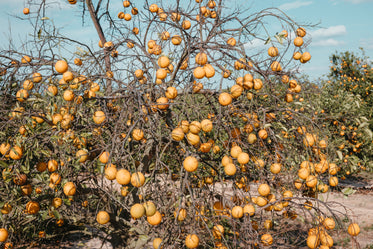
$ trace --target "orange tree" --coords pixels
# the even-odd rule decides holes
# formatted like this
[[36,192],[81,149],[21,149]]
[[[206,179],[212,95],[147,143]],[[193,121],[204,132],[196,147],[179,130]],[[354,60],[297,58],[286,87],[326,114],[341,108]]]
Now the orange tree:
[[314,111],[319,112],[318,116],[323,126],[330,132],[329,137],[334,151],[332,153],[338,154],[338,159],[343,170],[339,173],[343,176],[362,170],[373,170],[372,155],[372,131],[373,127],[371,107],[373,102],[372,95],[372,86],[373,75],[372,66],[368,58],[364,56],[364,50],[360,56],[347,52],[343,52],[334,54],[330,57],[331,61],[330,74],[327,80],[322,81],[321,87],[315,96],[310,98],[314,101]]
[[[318,194],[338,185],[339,166],[335,163],[335,155],[328,153],[330,147],[323,131],[309,115],[311,108],[304,100],[301,83],[296,74],[297,68],[312,58],[305,48],[308,41],[307,31],[278,9],[266,9],[257,13],[229,6],[222,1],[179,1],[168,3],[145,1],[141,4],[124,0],[119,11],[110,1],[70,1],[78,9],[89,14],[99,37],[98,48],[59,34],[48,17],[49,9],[45,2],[33,5],[23,12],[35,26],[35,37],[26,44],[32,48],[26,51],[1,51],[1,156],[2,179],[0,185],[2,226],[4,231],[1,243],[44,242],[67,233],[86,233],[102,237],[117,246],[132,248],[154,247],[211,248],[251,248],[272,246],[276,248],[329,247],[333,245],[334,226],[347,232],[347,228],[339,218],[346,214],[336,212],[329,204],[318,199]],[[79,46],[78,52],[58,55],[59,48],[69,48]],[[263,42],[263,50],[250,49],[250,43]],[[277,23],[282,30],[272,31],[266,22]],[[352,225],[348,232],[354,236],[358,234],[357,225]]]

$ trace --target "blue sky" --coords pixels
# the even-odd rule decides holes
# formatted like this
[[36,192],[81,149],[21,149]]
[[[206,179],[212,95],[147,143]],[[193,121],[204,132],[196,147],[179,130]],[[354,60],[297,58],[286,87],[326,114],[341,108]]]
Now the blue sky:
[[[373,60],[373,16],[371,13],[373,10],[373,0],[292,0],[288,1],[270,0],[235,0],[239,4],[249,4],[254,10],[258,10],[270,7],[277,7],[284,11],[294,20],[301,24],[320,24],[307,32],[312,39],[310,46],[306,49],[313,55],[311,61],[301,67],[303,73],[309,74],[313,80],[329,72],[329,56],[336,51],[351,51],[358,52],[360,47],[364,48],[367,55]],[[30,7],[31,13],[34,6],[27,6],[27,1],[23,0],[0,0],[0,33],[2,40],[0,43],[0,48],[7,48],[9,37],[12,37],[14,44],[20,44],[19,41],[23,39],[32,28],[30,24],[27,20],[21,20],[15,16],[24,18],[22,11],[25,6]],[[53,5],[53,21],[57,27],[62,27],[61,32],[76,39],[82,39],[86,42],[96,44],[98,39],[92,26],[89,18],[86,18],[86,25],[82,27],[80,15],[75,6],[69,5],[66,0],[46,0]],[[120,6],[121,0],[114,1],[114,4]]]

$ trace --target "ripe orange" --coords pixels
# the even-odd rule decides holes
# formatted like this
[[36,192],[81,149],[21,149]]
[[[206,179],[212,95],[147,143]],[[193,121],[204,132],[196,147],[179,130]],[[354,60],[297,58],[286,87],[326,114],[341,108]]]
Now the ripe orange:
[[299,47],[303,45],[303,38],[301,37],[296,37],[293,42],[295,43],[293,44],[297,47]]
[[162,216],[160,212],[159,211],[155,211],[157,212],[152,216],[147,217],[147,220],[149,224],[154,226],[160,224],[162,220]]
[[99,224],[103,225],[109,222],[110,220],[110,215],[105,211],[100,211],[97,213],[96,220]]
[[263,234],[261,237],[261,243],[266,246],[268,246],[272,244],[273,243],[273,239],[271,235],[269,234]]
[[52,206],[57,209],[61,206],[62,206],[62,199],[58,197],[57,197],[53,199],[52,202]]
[[255,213],[255,209],[253,205],[251,204],[246,204],[243,209],[244,214],[248,214],[249,216],[253,216]]
[[130,213],[133,218],[138,219],[142,217],[145,213],[145,209],[143,205],[138,203],[137,203],[133,205],[130,210]]
[[348,227],[348,233],[352,236],[357,236],[360,232],[360,228],[358,224],[356,223],[351,223]]
[[258,193],[263,196],[265,196],[269,195],[270,191],[271,190],[269,185],[267,184],[261,184],[258,188]]
[[242,152],[238,154],[237,160],[240,164],[244,165],[242,164],[246,164],[248,163],[250,158],[248,153]]
[[12,147],[9,152],[9,157],[14,160],[18,160],[22,158],[23,152],[22,148],[16,145]]
[[145,215],[148,216],[153,216],[156,212],[157,210],[155,205],[152,201],[148,201],[143,204],[143,205],[145,209]]
[[201,128],[201,123],[197,121],[192,121],[189,125],[189,131],[194,134],[198,134],[200,132]]
[[193,172],[197,170],[198,166],[198,160],[196,158],[192,156],[189,156],[185,158],[183,162],[183,166],[185,170],[189,172]]
[[143,139],[144,135],[144,132],[140,129],[134,129],[132,132],[132,136],[134,140],[139,141],[142,139]]
[[244,211],[242,207],[240,206],[235,206],[234,208],[233,206],[231,213],[233,218],[237,218],[238,219],[242,217],[243,217]]
[[135,172],[137,173],[133,173],[131,177],[131,184],[135,187],[140,187],[144,185],[145,181],[145,176],[140,172]]
[[184,133],[182,128],[178,127],[179,128],[175,128],[172,132],[171,134],[172,138],[176,141],[180,141],[183,140],[184,136]]
[[325,218],[322,223],[327,230],[331,230],[335,228],[335,222],[333,218],[328,218],[330,217],[326,218]]
[[95,111],[94,116],[93,114],[93,119],[94,123],[98,124],[102,124],[105,121],[106,117],[104,112],[102,111]]
[[23,10],[23,14],[26,15],[28,15],[30,12],[29,8],[26,8],[26,6]]
[[8,236],[8,231],[4,228],[0,228],[0,242],[5,242],[7,240]]
[[130,183],[131,179],[131,174],[128,170],[124,169],[121,169],[117,171],[116,176],[116,180],[119,184],[124,185],[126,185]]
[[199,237],[195,234],[189,234],[186,236],[185,243],[186,247],[189,248],[197,248],[199,244]]
[[212,131],[213,127],[213,125],[212,121],[208,119],[205,119],[201,121],[201,127],[204,132],[208,132]]
[[175,219],[176,218],[176,216],[178,221],[182,221],[185,220],[185,219],[187,215],[187,213],[186,209],[182,208],[179,209],[175,211],[174,212]]
[[0,210],[2,214],[7,214],[11,212],[12,208],[12,207],[9,203],[5,203],[1,209],[2,210]]
[[224,92],[220,94],[219,97],[219,102],[222,106],[226,106],[230,104],[231,104],[232,100],[232,96],[228,93]]
[[116,179],[117,171],[116,167],[112,166],[110,166],[106,168],[104,174],[105,172],[105,176],[108,180],[112,180]]
[[236,166],[232,163],[230,163],[224,167],[224,171],[226,175],[231,176],[235,175],[237,170]]
[[154,249],[160,249],[163,247],[160,246],[162,242],[162,239],[160,238],[156,238],[154,239],[152,244]]
[[108,163],[110,155],[111,154],[107,151],[105,151],[101,153],[99,157],[99,161],[104,164]]
[[67,62],[63,60],[60,60],[56,62],[55,66],[55,70],[59,73],[63,74],[64,73],[68,70],[68,66]]
[[78,158],[80,163],[84,163],[88,158],[89,153],[88,152],[86,149],[80,149],[82,150],[78,150],[76,153],[76,157]]
[[40,208],[40,206],[38,202],[34,201],[29,201],[26,205],[26,212],[29,214],[35,214],[39,212]]
[[63,188],[63,191],[66,196],[71,196],[75,195],[76,191],[76,187],[74,183],[72,182],[69,182],[65,183],[65,184]]

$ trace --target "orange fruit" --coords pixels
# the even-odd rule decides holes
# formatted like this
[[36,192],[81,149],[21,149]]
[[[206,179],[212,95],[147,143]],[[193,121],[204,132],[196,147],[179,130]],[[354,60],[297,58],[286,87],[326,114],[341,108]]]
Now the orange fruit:
[[145,176],[140,172],[135,172],[137,173],[133,173],[131,177],[131,184],[135,187],[140,187],[144,185],[145,181]]
[[34,201],[29,201],[26,205],[26,212],[29,214],[35,214],[39,212],[40,208],[40,206],[38,202]]
[[149,216],[148,215],[147,220],[149,224],[154,226],[160,224],[162,220],[162,216],[160,212],[159,211],[155,211],[157,212],[152,216]]
[[4,228],[0,228],[0,242],[5,242],[7,240],[8,236],[8,231]]
[[106,168],[104,174],[105,172],[105,176],[108,180],[112,180],[116,179],[117,171],[116,167],[112,166],[110,166]]
[[133,219],[138,219],[142,217],[145,213],[145,209],[143,205],[138,203],[137,203],[133,205],[130,210],[131,217],[135,218]]
[[106,117],[104,112],[102,111],[95,111],[94,115],[93,116],[93,120],[95,124],[101,124],[105,121]]
[[352,236],[357,236],[360,232],[360,228],[358,224],[356,223],[351,223],[348,227],[348,233]]
[[99,224],[103,225],[109,222],[110,220],[110,214],[109,216],[108,212],[104,211],[100,211],[97,213],[96,220]]
[[185,158],[183,162],[183,166],[185,170],[189,172],[193,172],[197,170],[198,166],[198,160],[196,158],[192,156],[189,156]]
[[242,207],[240,206],[236,206],[232,208],[231,213],[232,217],[235,218],[239,219],[239,218],[243,217],[244,211]]
[[131,174],[128,170],[124,169],[121,169],[117,171],[116,176],[116,180],[119,184],[124,185],[126,185],[130,183],[131,181]]
[[160,249],[163,247],[160,246],[162,242],[162,239],[160,238],[156,238],[154,239],[152,244],[154,249]]
[[145,209],[145,215],[148,216],[153,216],[156,212],[157,210],[155,205],[152,201],[148,201],[143,204],[143,205]]
[[55,66],[55,70],[59,73],[63,74],[64,73],[68,70],[68,66],[67,62],[63,60],[60,60],[56,62]]
[[189,248],[197,248],[199,244],[199,237],[195,234],[189,234],[186,236],[185,243],[186,247]]
[[219,102],[222,106],[226,106],[230,104],[231,104],[232,100],[232,96],[228,93],[224,92],[220,94],[219,97]]
[[263,234],[261,237],[261,243],[266,246],[268,246],[272,244],[273,243],[273,239],[271,235],[269,234]]
[[74,183],[72,182],[66,182],[64,186],[63,187],[63,191],[66,196],[71,196],[75,195],[76,191],[76,187]]
[[261,184],[258,188],[258,193],[263,196],[265,196],[269,195],[271,190],[269,185],[267,184]]

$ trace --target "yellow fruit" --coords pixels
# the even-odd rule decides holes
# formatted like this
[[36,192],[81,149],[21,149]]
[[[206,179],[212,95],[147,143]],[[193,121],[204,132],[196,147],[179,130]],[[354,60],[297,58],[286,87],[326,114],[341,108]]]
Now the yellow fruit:
[[99,157],[99,161],[104,164],[108,163],[110,155],[111,154],[107,151],[105,151],[101,153]]
[[60,60],[56,62],[55,66],[55,70],[59,73],[63,74],[64,73],[68,70],[68,66],[67,62],[63,60]]
[[261,237],[261,242],[264,246],[268,246],[272,244],[273,243],[273,239],[271,235],[269,234],[263,234]]
[[104,174],[105,172],[105,178],[109,179],[107,180],[112,180],[116,179],[117,170],[116,167],[111,166],[106,168]]
[[317,183],[317,177],[313,175],[309,175],[306,179],[306,185],[311,188],[316,187]]
[[242,152],[238,154],[237,161],[241,164],[243,165],[248,163],[250,158],[249,159],[249,154],[244,152]]
[[189,156],[185,158],[183,162],[183,166],[185,170],[189,172],[193,172],[197,170],[198,166],[198,160],[196,158],[192,156]]
[[163,248],[160,246],[162,242],[162,239],[160,238],[156,238],[154,239],[152,245],[153,243],[153,248],[155,249],[159,249]]
[[131,174],[128,170],[124,169],[121,169],[117,171],[116,176],[116,180],[119,184],[124,185],[126,185],[130,183],[131,179]]
[[230,104],[231,104],[232,100],[232,96],[228,93],[224,92],[220,94],[219,97],[219,102],[222,106],[226,106]]
[[243,217],[244,211],[242,207],[240,206],[236,206],[232,208],[231,214],[233,218],[237,218],[238,219],[242,217]]
[[63,191],[66,196],[71,196],[75,195],[76,191],[76,187],[74,183],[72,182],[69,182],[65,183],[65,184],[63,188]]
[[171,135],[173,139],[173,140],[178,141],[179,141],[183,140],[185,135],[182,128],[178,127],[179,128],[175,128],[172,132]]
[[266,196],[270,194],[270,186],[267,184],[261,184],[258,188],[258,193],[263,196]]
[[133,173],[131,177],[131,184],[135,187],[140,187],[144,185],[145,181],[145,176],[140,172],[135,172],[137,173]]
[[235,165],[232,163],[230,163],[224,167],[224,171],[226,175],[231,176],[235,175],[237,170]]
[[110,215],[105,211],[100,211],[97,213],[96,220],[99,224],[103,225],[109,222],[110,220]]
[[238,146],[233,146],[231,149],[230,153],[233,158],[237,158],[240,153],[242,153],[242,149]]
[[89,153],[88,152],[86,149],[80,149],[82,150],[78,150],[76,153],[76,157],[78,158],[80,163],[84,163],[88,158]]
[[354,223],[353,223],[349,225],[348,228],[348,233],[352,236],[357,236],[360,232],[360,228],[358,224]]
[[34,201],[29,201],[26,205],[26,212],[29,214],[35,214],[39,212],[40,208],[40,206],[38,202]]
[[130,213],[133,218],[138,219],[142,217],[145,213],[145,209],[143,205],[138,203],[137,203],[133,205],[130,210]]
[[57,197],[53,199],[52,202],[52,206],[57,209],[61,206],[62,206],[62,199],[58,197]]
[[152,201],[148,201],[143,204],[143,205],[145,209],[145,214],[147,217],[152,216],[156,213],[157,210],[155,205]]
[[251,204],[246,204],[243,209],[244,214],[248,214],[249,216],[253,216],[255,213],[255,209],[253,205]]
[[277,174],[280,173],[282,166],[280,163],[273,163],[270,168],[270,170],[273,174]]
[[93,116],[93,119],[94,123],[99,124],[101,124],[105,121],[106,117],[104,112],[102,111],[96,111]]
[[155,211],[157,212],[152,216],[147,217],[147,220],[149,224],[154,226],[160,224],[162,220],[162,216],[160,212],[159,211]]
[[204,132],[208,132],[212,131],[213,127],[213,125],[212,121],[208,119],[205,119],[201,121],[201,127]]
[[4,228],[0,228],[0,242],[5,242],[7,240],[8,236],[8,231]]
[[318,247],[319,243],[319,237],[316,235],[309,235],[307,238],[307,245],[310,249],[314,249]]
[[185,220],[186,216],[187,216],[187,212],[186,209],[182,208],[181,208],[178,210],[174,211],[174,215],[176,219],[176,216],[178,221],[181,221]]
[[197,248],[199,244],[199,237],[195,234],[189,234],[186,236],[185,243],[186,247],[189,248]]

